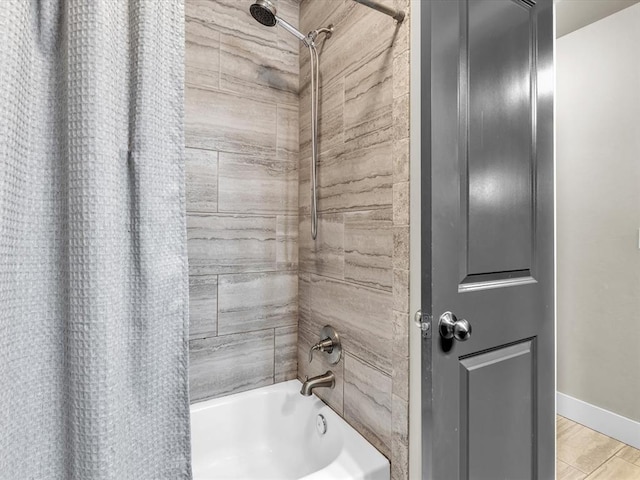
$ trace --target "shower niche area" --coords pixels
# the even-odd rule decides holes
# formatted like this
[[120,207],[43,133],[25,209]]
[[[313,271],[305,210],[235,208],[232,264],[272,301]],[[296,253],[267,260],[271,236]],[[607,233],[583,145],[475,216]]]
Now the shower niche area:
[[[313,391],[391,461],[392,479],[408,478],[409,258],[409,0],[383,2],[407,14],[401,22],[352,0],[279,0],[271,2],[278,17],[303,34],[331,25],[334,31],[314,38],[319,61],[317,142],[313,142],[312,97],[315,77],[311,62],[314,55],[306,42],[286,28],[268,28],[250,15],[251,0],[185,0],[185,122],[187,218],[190,306],[190,393],[192,402],[229,395],[297,378],[302,380],[332,370],[336,386]],[[343,350],[340,362],[331,366],[323,355],[315,355],[309,364],[309,350],[326,324],[340,333]],[[314,215],[311,176],[316,145],[317,224]]]

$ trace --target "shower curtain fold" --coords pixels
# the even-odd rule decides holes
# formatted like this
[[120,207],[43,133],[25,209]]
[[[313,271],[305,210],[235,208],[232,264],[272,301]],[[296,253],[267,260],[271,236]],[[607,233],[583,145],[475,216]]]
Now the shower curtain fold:
[[183,120],[184,8],[181,0],[3,0],[0,20],[0,480],[45,479],[94,480],[191,479],[190,458],[188,378],[188,280],[186,247]]

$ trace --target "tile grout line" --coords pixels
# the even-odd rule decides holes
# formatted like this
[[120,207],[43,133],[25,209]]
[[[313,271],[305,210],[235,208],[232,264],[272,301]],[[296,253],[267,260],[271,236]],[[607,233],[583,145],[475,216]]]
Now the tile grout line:
[[616,455],[616,457],[623,461],[624,462],[634,467],[640,467],[640,465],[634,464],[636,463],[631,463],[631,462],[621,457]]
[[220,151],[216,151],[216,214],[219,210],[220,202]]
[[342,412],[341,416],[346,420],[345,415],[345,392],[347,384],[347,377],[346,360],[348,353],[346,350],[343,350],[343,354],[342,375],[343,380],[342,399]]
[[[559,459],[556,451],[556,459],[561,461],[577,470],[586,476],[584,480],[588,480],[589,477],[600,468],[614,457],[627,445],[615,439],[590,428],[561,415],[557,414],[556,415],[565,419],[572,423],[573,425],[578,426],[593,432],[597,433],[615,441],[621,444],[613,453],[591,471],[587,473],[577,466]],[[557,425],[556,421],[556,437],[558,433]],[[574,436],[579,432],[575,432],[575,433],[569,436],[570,437]]]
[[[313,272],[309,270],[304,271],[310,275],[318,277],[323,280],[327,281],[333,281],[338,283],[347,284],[359,288],[363,288],[372,291],[386,294],[393,295],[393,290],[385,290],[360,283],[357,283],[352,281],[329,276],[324,274],[320,274]],[[403,269],[397,269],[400,270],[405,270]]]
[[[600,468],[614,458],[618,452],[624,448],[625,444],[621,444],[621,446],[609,457],[590,472],[589,473],[585,472],[580,469],[576,467],[581,472],[586,474],[585,480],[586,480],[594,473]],[[584,427],[587,428],[589,427]],[[612,437],[607,437],[610,438]]]
[[219,336],[219,324],[220,300],[219,291],[220,279],[220,275],[216,274],[218,275],[215,275],[216,281],[216,315],[215,319],[216,329],[216,337]]

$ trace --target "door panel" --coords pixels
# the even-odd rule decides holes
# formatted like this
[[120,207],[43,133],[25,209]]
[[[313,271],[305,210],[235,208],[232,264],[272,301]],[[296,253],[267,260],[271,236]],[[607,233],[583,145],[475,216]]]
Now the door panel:
[[531,266],[532,230],[532,200],[533,126],[535,111],[531,93],[535,86],[535,57],[532,53],[534,28],[530,5],[521,2],[500,0],[475,0],[461,3],[460,94],[460,146],[463,175],[467,169],[462,202],[468,204],[467,261],[467,275],[476,275],[519,271],[521,276],[527,276]]
[[[534,339],[466,357],[460,360],[461,388],[460,392],[461,418],[461,479],[535,479],[533,459],[535,455],[533,440],[534,436],[535,408],[535,376]],[[510,433],[514,431],[521,432],[516,438]]]
[[[553,0],[433,0],[421,4],[422,40],[422,314],[434,324],[423,336],[423,478],[439,480],[476,479],[552,479],[554,472],[555,419],[554,414],[553,153],[553,81]],[[447,310],[468,321],[473,331],[466,341],[442,338],[438,330],[438,319]]]

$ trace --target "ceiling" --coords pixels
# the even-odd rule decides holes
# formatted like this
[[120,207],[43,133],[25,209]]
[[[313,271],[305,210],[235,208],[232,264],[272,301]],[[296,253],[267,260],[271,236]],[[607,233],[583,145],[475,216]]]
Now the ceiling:
[[592,23],[639,2],[640,0],[555,0],[556,10],[556,37],[560,37]]

